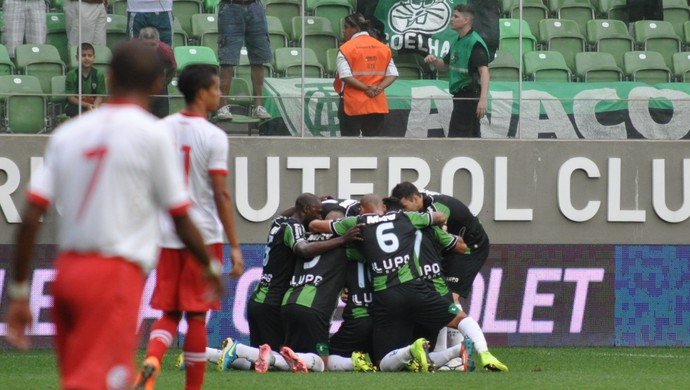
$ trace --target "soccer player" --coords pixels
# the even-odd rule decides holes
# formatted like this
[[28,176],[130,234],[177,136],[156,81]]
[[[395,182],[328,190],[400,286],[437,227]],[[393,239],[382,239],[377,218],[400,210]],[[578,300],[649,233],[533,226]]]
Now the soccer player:
[[283,345],[284,337],[281,315],[281,306],[285,293],[288,289],[295,267],[296,261],[315,257],[330,250],[358,239],[359,235],[358,229],[353,229],[352,234],[342,235],[331,240],[308,242],[305,237],[305,225],[321,216],[322,207],[321,200],[315,194],[305,193],[297,197],[292,216],[280,216],[273,221],[268,235],[266,251],[264,255],[262,276],[247,305],[247,311],[250,333],[250,345],[257,348],[265,344],[273,350],[278,350]]
[[[403,213],[393,212],[384,214],[384,205],[380,197],[374,194],[366,194],[361,201],[362,215],[334,221],[315,220],[309,224],[310,231],[327,233],[344,234],[350,229],[361,224],[362,248],[363,258],[369,266],[373,277],[374,353],[382,371],[394,370],[397,365],[387,364],[396,357],[389,354],[408,343],[416,325],[438,332],[443,326],[457,328],[464,335],[472,339],[486,369],[497,371],[507,371],[507,367],[490,353],[484,336],[476,321],[468,319],[460,309],[431,289],[420,279],[419,249],[415,239],[416,231],[434,225],[442,225],[446,219],[443,213]],[[433,370],[433,361],[419,358],[422,371]],[[465,245],[459,240],[453,238],[447,247],[462,251]],[[427,355],[429,346],[428,340],[418,343]]]
[[[225,132],[207,121],[208,114],[215,111],[220,97],[219,80],[215,66],[195,64],[185,67],[178,78],[178,87],[184,96],[186,105],[183,111],[169,116],[163,120],[173,135],[178,156],[178,168],[184,175],[192,202],[191,217],[200,230],[209,251],[217,259],[223,259],[223,230],[231,245],[232,276],[236,277],[241,275],[244,265],[234,225],[232,199],[227,188],[228,142]],[[160,219],[162,234],[156,284],[150,306],[163,311],[163,316],[153,324],[139,384],[151,387],[160,370],[160,364],[173,339],[183,312],[189,326],[182,349],[186,370],[186,390],[200,389],[203,383],[206,365],[204,356],[207,340],[205,319],[207,310],[219,310],[220,300],[208,301],[205,296],[208,286],[198,276],[201,270],[194,258],[175,234],[171,219],[163,214]],[[222,268],[222,260],[217,264]]]
[[392,196],[398,198],[406,211],[421,211],[426,210],[442,212],[447,216],[447,232],[462,237],[468,248],[464,253],[451,253],[444,256],[443,268],[449,288],[455,293],[459,295],[459,302],[463,307],[467,307],[467,299],[472,287],[473,281],[487,260],[490,248],[489,238],[479,220],[463,202],[450,196],[431,192],[421,192],[411,182],[403,182],[393,187]]
[[56,261],[57,275],[52,287],[56,333],[55,340],[61,388],[78,389],[129,389],[133,381],[138,316],[146,274],[155,266],[158,236],[158,213],[165,210],[172,216],[178,236],[194,254],[203,271],[196,277],[208,279],[214,296],[220,291],[220,271],[207,253],[202,237],[189,216],[189,200],[184,188],[183,178],[176,166],[172,137],[146,109],[151,94],[160,89],[162,70],[157,59],[140,42],[128,42],[114,49],[108,79],[111,99],[99,108],[63,125],[52,134],[47,146],[43,169],[33,177],[28,190],[28,200],[18,232],[9,293],[10,300],[7,317],[9,343],[24,350],[29,346],[24,330],[33,321],[29,304],[29,273],[32,251],[41,218],[52,202],[59,209],[58,224],[60,253]]

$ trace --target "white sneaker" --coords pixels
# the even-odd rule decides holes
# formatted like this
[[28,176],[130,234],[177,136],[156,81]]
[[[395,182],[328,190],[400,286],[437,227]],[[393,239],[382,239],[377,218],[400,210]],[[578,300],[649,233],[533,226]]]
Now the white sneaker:
[[264,119],[270,119],[272,118],[264,106],[260,105],[259,105],[255,107],[253,115],[255,118]]
[[230,105],[225,105],[217,110],[216,115],[218,120],[231,120],[233,119],[233,115],[230,111]]

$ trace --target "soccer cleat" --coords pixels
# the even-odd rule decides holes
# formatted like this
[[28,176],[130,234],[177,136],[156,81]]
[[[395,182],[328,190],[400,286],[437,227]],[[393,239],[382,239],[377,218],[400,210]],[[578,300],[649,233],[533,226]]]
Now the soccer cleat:
[[227,371],[230,369],[231,363],[237,359],[237,355],[236,351],[237,343],[232,338],[228,337],[223,342],[221,347],[222,351],[221,355],[217,362],[217,366],[216,367],[217,371]]
[[285,360],[289,365],[294,373],[309,373],[306,365],[304,362],[293,350],[286,346],[285,346],[280,349],[280,354]]
[[368,353],[356,351],[352,353],[352,359],[353,367],[354,371],[359,372],[376,372],[377,368],[372,362]]
[[488,371],[493,371],[498,372],[502,371],[507,372],[509,368],[492,355],[488,350],[484,352],[480,353],[481,360],[485,370]]
[[259,105],[255,107],[253,115],[255,118],[262,119],[270,119],[272,118],[264,106]]
[[178,370],[184,370],[186,369],[184,361],[184,357],[182,353],[181,353],[177,356],[175,366]]
[[135,384],[134,390],[154,390],[154,383],[156,378],[160,372],[160,364],[159,360],[155,357],[149,356],[143,362],[141,370],[136,379]]
[[225,105],[217,110],[216,115],[217,119],[220,120],[232,120],[233,116],[230,110],[230,105]]
[[255,363],[255,372],[260,373],[267,373],[269,366],[269,359],[272,354],[272,350],[268,344],[264,344],[259,347],[259,355]]
[[443,365],[437,368],[437,371],[465,371],[465,369],[464,362],[462,358],[458,356],[450,360]]
[[424,338],[420,338],[415,341],[410,347],[410,352],[412,356],[414,361],[419,365],[419,371],[424,372],[433,372],[435,368],[434,362],[430,358],[428,352],[430,347],[430,343]]
[[475,350],[473,341],[469,338],[465,338],[462,345],[460,355],[464,359],[465,372],[475,372],[476,366],[474,358],[474,354]]

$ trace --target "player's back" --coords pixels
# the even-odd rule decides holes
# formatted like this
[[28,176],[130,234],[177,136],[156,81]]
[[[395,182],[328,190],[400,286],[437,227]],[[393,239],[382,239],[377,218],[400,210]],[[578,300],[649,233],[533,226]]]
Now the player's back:
[[51,176],[41,180],[42,186],[31,188],[39,194],[45,190],[48,199],[53,198],[60,215],[59,230],[59,241],[63,249],[82,251],[97,251],[106,256],[120,256],[135,260],[147,269],[153,266],[156,250],[155,246],[158,236],[156,214],[161,207],[172,208],[185,205],[187,200],[179,173],[175,174],[166,165],[172,163],[172,140],[163,130],[154,117],[139,107],[132,104],[107,104],[100,108],[62,126],[52,136],[46,152],[46,173]]
[[[227,175],[227,165],[228,143],[227,137],[223,131],[200,116],[183,113],[176,113],[161,120],[172,134],[175,144],[180,171],[184,174],[185,180],[192,204],[190,215],[202,234],[206,244],[223,243],[223,228],[219,218],[211,184],[211,174]],[[169,217],[165,216],[161,219],[162,237],[160,246],[174,248],[181,248],[185,245],[179,240]]]

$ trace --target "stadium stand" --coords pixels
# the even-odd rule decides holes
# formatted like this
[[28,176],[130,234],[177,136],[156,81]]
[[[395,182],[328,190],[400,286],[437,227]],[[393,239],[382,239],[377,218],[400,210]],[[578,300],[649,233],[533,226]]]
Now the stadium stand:
[[506,51],[501,50],[497,50],[493,61],[489,65],[491,81],[512,81],[516,82],[520,80],[520,69],[512,54]]
[[10,59],[8,51],[4,45],[0,44],[0,76],[5,75],[10,75],[15,73],[15,66],[11,59]]
[[676,34],[680,37],[682,37],[684,33],[683,27],[685,22],[690,21],[690,9],[687,0],[663,0],[663,20],[669,22],[674,27]]
[[305,49],[294,47],[289,48],[280,48],[275,50],[275,68],[276,74],[289,78],[301,77],[302,71],[302,62],[304,62],[304,77],[317,78],[323,77],[324,73],[324,69],[312,49],[305,48]]
[[65,74],[65,65],[61,59],[57,50],[54,46],[46,44],[41,45],[37,44],[26,44],[17,46],[15,59],[18,72],[27,75],[35,76],[39,82],[42,91],[49,95],[51,91],[51,81],[52,77]]
[[211,48],[203,46],[180,46],[173,48],[175,60],[177,64],[178,75],[184,67],[191,64],[206,64],[213,65],[217,67],[220,66],[215,52]]
[[663,57],[668,67],[672,65],[672,57],[674,53],[680,52],[681,46],[680,38],[676,34],[674,29],[670,22],[662,21],[641,20],[634,23],[635,36],[635,40],[640,50],[649,51],[654,51],[660,53]]
[[586,30],[586,25],[589,20],[595,19],[595,9],[590,0],[548,0],[547,3],[552,16],[558,19],[565,19],[572,20],[576,22],[582,34],[584,34]]
[[129,39],[127,29],[127,17],[125,16],[114,14],[108,14],[106,20],[106,43],[109,48],[113,48],[122,42]]
[[[549,13],[548,9],[541,0],[523,0],[522,13],[522,19],[528,23],[532,32],[538,36],[539,34],[539,21],[548,18]],[[510,10],[510,17],[514,19],[520,19],[520,7],[519,0],[514,0]]]
[[604,52],[612,54],[619,68],[623,68],[624,64],[624,54],[634,49],[633,39],[628,34],[628,28],[622,21],[609,19],[601,20],[591,20],[587,24],[587,37],[590,44],[590,49],[600,52]]
[[551,51],[557,51],[561,53],[571,71],[575,71],[575,54],[585,51],[585,38],[580,32],[578,25],[575,21],[562,19],[544,19],[539,22],[540,30],[540,40],[544,49]]
[[690,52],[682,52],[673,54],[673,74],[677,81],[682,82],[690,82]]
[[266,9],[266,15],[277,17],[281,22],[284,29],[290,37],[294,37],[292,29],[292,17],[302,16],[301,7],[301,0],[264,0],[263,2]]
[[60,12],[61,13],[46,13],[46,38],[45,43],[53,46],[57,49],[61,59],[65,63],[69,62],[68,55],[69,55],[68,44],[68,40],[66,32],[65,18],[64,14]]
[[520,39],[520,19],[499,19],[499,28],[500,38],[499,49],[511,53],[514,58],[516,63],[520,63],[520,46],[522,46],[522,54],[536,50],[536,38],[533,34],[529,26],[526,22],[522,21],[522,42]]

